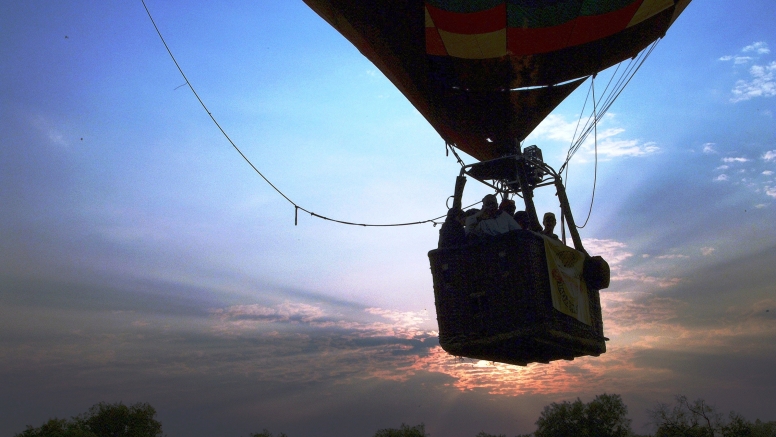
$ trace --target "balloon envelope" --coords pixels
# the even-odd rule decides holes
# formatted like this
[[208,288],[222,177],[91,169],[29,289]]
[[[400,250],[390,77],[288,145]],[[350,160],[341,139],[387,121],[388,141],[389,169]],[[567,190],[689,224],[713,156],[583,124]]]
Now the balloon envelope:
[[514,139],[521,141],[559,104],[590,75],[636,55],[655,40],[661,38],[691,0],[372,0],[303,0],[352,43],[391,80],[445,140],[479,160],[493,159],[509,152],[508,145]]

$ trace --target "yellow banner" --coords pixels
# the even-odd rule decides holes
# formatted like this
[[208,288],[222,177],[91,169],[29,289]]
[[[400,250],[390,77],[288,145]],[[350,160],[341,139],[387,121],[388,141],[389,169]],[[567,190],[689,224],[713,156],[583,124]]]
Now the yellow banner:
[[549,276],[550,280],[552,300],[554,308],[584,323],[591,325],[589,306],[588,290],[582,276],[584,260],[584,255],[572,248],[566,246],[558,240],[543,235]]

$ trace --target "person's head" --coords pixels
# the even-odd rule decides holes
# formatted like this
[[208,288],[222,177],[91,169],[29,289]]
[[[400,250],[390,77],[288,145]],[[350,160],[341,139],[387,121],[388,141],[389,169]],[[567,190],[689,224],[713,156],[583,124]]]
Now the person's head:
[[525,211],[518,211],[514,214],[514,218],[516,222],[520,225],[522,229],[530,229],[530,222],[528,213]]
[[552,230],[555,226],[557,222],[554,213],[550,212],[548,212],[544,214],[543,219],[543,224],[545,228],[545,230],[552,231]]
[[498,202],[497,197],[493,194],[489,194],[484,196],[482,200],[483,208],[481,209],[488,211],[494,211],[498,209]]
[[499,207],[499,209],[506,212],[510,215],[514,215],[515,214],[516,206],[514,200],[510,199],[504,199]]

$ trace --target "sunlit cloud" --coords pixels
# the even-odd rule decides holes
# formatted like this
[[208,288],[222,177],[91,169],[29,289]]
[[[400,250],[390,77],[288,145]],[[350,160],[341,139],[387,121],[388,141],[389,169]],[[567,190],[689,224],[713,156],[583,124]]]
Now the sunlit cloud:
[[452,386],[461,391],[484,390],[490,394],[510,396],[533,394],[568,393],[583,388],[594,388],[610,377],[608,371],[613,367],[620,365],[622,359],[620,355],[605,354],[598,357],[585,357],[576,359],[570,362],[562,361],[555,361],[548,364],[533,364],[523,367],[485,361],[455,358],[447,354],[440,348],[435,348],[426,356],[421,358],[412,366],[413,370],[445,374],[453,378]]
[[756,207],[754,208],[761,209],[765,208],[769,205],[765,204],[758,204],[754,206]]
[[[576,155],[587,161],[593,154],[598,153],[599,159],[612,159],[622,157],[640,157],[658,152],[660,148],[653,142],[643,142],[639,140],[618,138],[624,132],[624,128],[614,127],[603,128],[603,125],[610,124],[614,118],[614,114],[607,114],[599,124],[599,129],[596,137],[589,135],[580,148],[585,156]],[[565,120],[562,116],[551,114],[532,132],[531,136],[571,143],[578,128],[576,121],[570,122]]]
[[655,144],[654,142],[642,143],[637,140],[622,140],[618,141],[614,140],[607,140],[598,145],[598,155],[608,158],[623,157],[639,157],[654,153],[660,150]]
[[776,187],[774,187],[766,186],[764,189],[766,195],[776,198]]
[[590,239],[583,239],[583,244],[589,253],[601,256],[612,266],[617,266],[623,263],[624,261],[633,256],[634,255],[626,250],[627,244],[613,240],[603,239]]
[[700,250],[702,255],[705,256],[709,256],[715,252],[713,251],[717,250],[713,247],[702,247]]
[[570,143],[574,137],[577,127],[577,122],[567,122],[561,115],[551,114],[543,120],[531,134],[533,136]]
[[[635,281],[640,283],[654,285],[663,288],[672,286],[681,282],[681,278],[665,277],[661,277],[648,274],[629,269],[623,265],[634,254],[626,250],[627,244],[613,240],[599,239],[584,239],[583,244],[590,253],[602,256],[610,265],[612,281]],[[642,258],[649,258],[649,255],[642,255]]]
[[738,80],[732,90],[733,97],[729,100],[734,103],[748,100],[758,97],[769,97],[776,96],[776,81],[774,81],[774,75],[776,72],[776,61],[772,61],[769,65],[753,65],[749,70],[751,78],[748,80]]
[[604,308],[604,318],[607,322],[608,330],[618,334],[637,329],[642,330],[655,328],[659,324],[664,324],[668,321],[674,320],[689,304],[672,298],[656,296],[651,294],[642,294],[635,297],[627,296],[607,296]]
[[772,161],[776,160],[776,150],[770,150],[772,151],[767,151],[763,154],[762,159],[764,159],[766,161]]
[[303,303],[285,302],[274,307],[270,307],[256,304],[248,305],[237,305],[222,309],[215,309],[210,312],[219,322],[213,329],[223,334],[238,335],[259,331],[266,331],[270,326],[296,325],[303,327],[318,329],[328,328],[349,330],[351,334],[364,337],[376,337],[391,336],[404,339],[414,338],[418,336],[429,337],[436,333],[424,330],[419,327],[429,319],[427,312],[400,312],[376,308],[369,308],[364,311],[372,315],[378,316],[379,320],[369,323],[357,322],[338,315],[329,314],[320,307]]
[[728,176],[725,174],[721,174],[715,178],[714,177],[714,181],[726,181],[728,180]]

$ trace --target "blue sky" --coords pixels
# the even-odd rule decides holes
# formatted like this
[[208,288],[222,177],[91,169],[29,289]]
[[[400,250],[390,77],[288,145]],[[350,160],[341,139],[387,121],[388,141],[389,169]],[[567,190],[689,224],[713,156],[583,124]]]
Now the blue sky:
[[[649,431],[646,410],[676,394],[705,398],[724,411],[738,410],[751,419],[776,420],[776,275],[772,266],[776,260],[776,35],[771,24],[776,8],[772,1],[731,2],[695,0],[676,22],[599,126],[598,181],[592,215],[582,234],[590,251],[606,256],[613,268],[613,284],[602,296],[609,351],[600,357],[523,368],[451,358],[439,349],[427,252],[436,246],[439,229],[427,224],[399,229],[340,226],[302,214],[294,227],[294,208],[264,183],[230,146],[189,91],[163,47],[140,2],[24,2],[2,5],[0,60],[0,432],[9,435],[52,418],[76,415],[98,401],[149,402],[156,407],[168,435],[240,436],[266,428],[292,436],[371,436],[376,429],[423,422],[434,436],[472,436],[481,431],[511,435],[530,431],[544,404],[607,392],[623,394],[637,430]],[[459,168],[437,134],[382,74],[302,2],[265,1],[222,4],[147,3],[188,78],[226,132],[263,173],[298,204],[319,214],[355,222],[390,223],[423,220],[443,215]],[[561,163],[587,90],[584,84],[526,140],[542,147],[546,161],[556,167]],[[578,152],[568,172],[569,195],[577,218],[585,218],[591,197],[594,154],[591,142]],[[538,211],[558,210],[551,195],[538,194]],[[487,191],[470,182],[465,199],[475,202]]]

